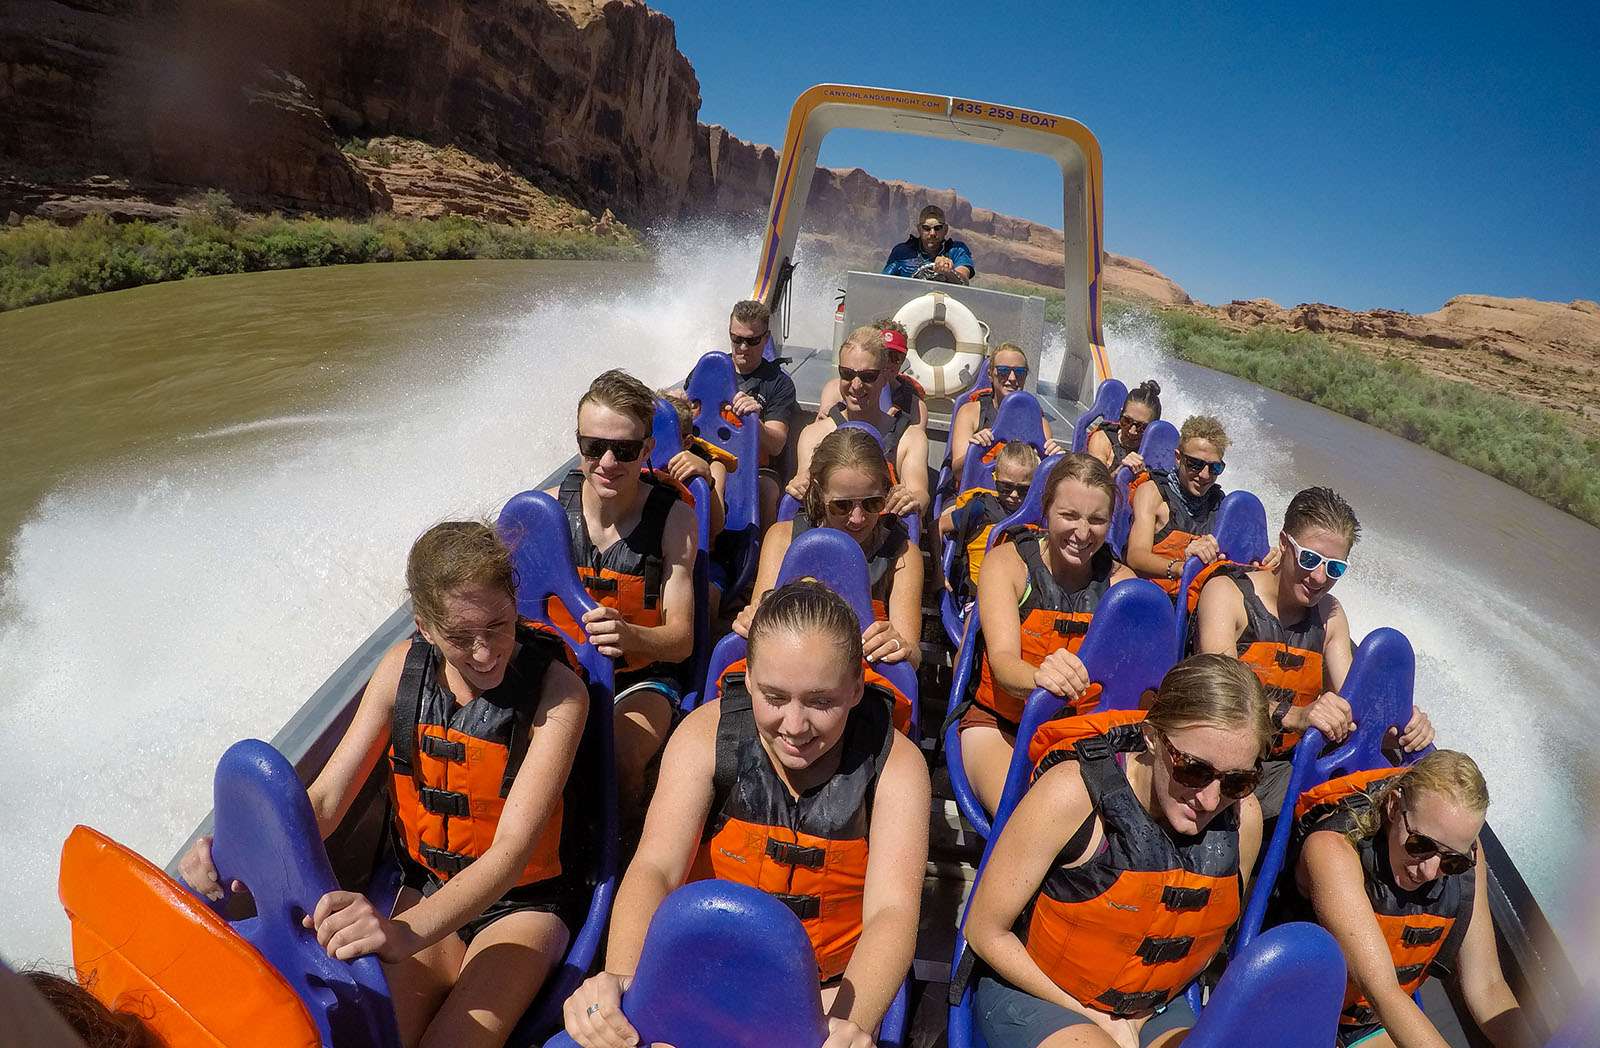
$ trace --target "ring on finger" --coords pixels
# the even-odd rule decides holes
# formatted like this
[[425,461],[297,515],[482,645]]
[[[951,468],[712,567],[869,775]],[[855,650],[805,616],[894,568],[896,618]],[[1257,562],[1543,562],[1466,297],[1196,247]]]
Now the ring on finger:
[[601,1009],[601,1005],[598,1001],[589,1005],[586,1010],[586,1015],[591,1016],[595,1014]]

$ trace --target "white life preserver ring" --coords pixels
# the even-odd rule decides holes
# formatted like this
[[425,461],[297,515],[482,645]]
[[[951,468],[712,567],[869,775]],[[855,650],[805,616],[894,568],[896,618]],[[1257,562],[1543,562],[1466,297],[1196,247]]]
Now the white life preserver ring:
[[[901,307],[893,318],[907,328],[909,349],[905,368],[932,396],[944,396],[963,390],[971,383],[984,357],[985,337],[980,323],[968,307],[943,293],[935,291],[916,298]],[[932,324],[940,324],[950,329],[955,341],[955,354],[944,364],[935,366],[924,360],[917,348],[918,335]]]

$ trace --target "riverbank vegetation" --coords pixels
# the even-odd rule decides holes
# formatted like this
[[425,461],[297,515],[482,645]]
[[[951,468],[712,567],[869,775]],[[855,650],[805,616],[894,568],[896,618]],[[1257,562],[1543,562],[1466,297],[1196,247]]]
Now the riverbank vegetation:
[[354,263],[464,259],[642,259],[646,250],[632,234],[605,236],[582,231],[543,231],[530,227],[489,223],[461,216],[414,220],[386,215],[357,220],[242,215],[220,192],[198,200],[193,210],[174,220],[116,223],[94,215],[71,227],[30,219],[18,227],[0,230],[0,310],[189,277]]
[[1426,373],[1409,362],[1353,348],[1317,334],[1264,328],[1238,332],[1212,319],[1179,310],[1164,310],[1153,313],[1164,341],[1177,358],[1230,374],[1369,424],[1426,447],[1520,489],[1591,524],[1600,525],[1600,439],[1584,438],[1555,411]]

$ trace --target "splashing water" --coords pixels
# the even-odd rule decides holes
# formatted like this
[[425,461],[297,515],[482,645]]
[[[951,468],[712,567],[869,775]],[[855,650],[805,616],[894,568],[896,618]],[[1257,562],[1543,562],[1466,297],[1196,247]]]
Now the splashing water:
[[[0,585],[0,660],[12,682],[0,704],[0,731],[12,750],[0,767],[0,793],[29,803],[13,821],[0,863],[0,950],[13,962],[66,960],[66,924],[54,894],[55,856],[74,822],[89,824],[162,863],[210,808],[210,772],[228,743],[249,736],[269,738],[342,660],[403,598],[403,561],[412,539],[438,519],[492,515],[509,495],[536,484],[572,455],[573,412],[584,387],[604,367],[624,367],[655,387],[678,384],[702,351],[726,348],[725,321],[730,303],[747,294],[756,244],[682,231],[660,249],[653,274],[588,293],[534,298],[520,315],[478,316],[437,343],[408,347],[407,356],[324,418],[242,426],[196,436],[169,458],[119,462],[99,476],[75,478],[49,495],[15,538],[11,570]],[[821,287],[795,293],[818,304],[803,311],[827,317],[831,307]]]

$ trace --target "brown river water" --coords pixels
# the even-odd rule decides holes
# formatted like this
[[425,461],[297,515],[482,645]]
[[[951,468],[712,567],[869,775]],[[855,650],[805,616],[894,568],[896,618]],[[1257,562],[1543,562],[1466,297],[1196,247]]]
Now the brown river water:
[[[753,248],[688,240],[649,265],[498,262],[417,263],[243,275],[156,286],[0,314],[0,418],[0,662],[12,684],[0,699],[0,727],[13,751],[0,766],[0,789],[41,802],[11,830],[0,864],[0,954],[13,962],[66,959],[65,923],[53,894],[55,855],[73,822],[87,822],[163,862],[209,806],[210,765],[233,739],[269,736],[400,599],[403,554],[415,534],[440,518],[492,514],[506,496],[536,482],[571,454],[571,411],[586,382],[603,367],[625,366],[658,387],[678,380],[702,350],[717,347],[726,304],[747,292]],[[1349,420],[1166,357],[1148,327],[1134,322],[1109,334],[1114,370],[1127,381],[1159,377],[1169,420],[1202,410],[1224,418],[1234,439],[1226,481],[1259,493],[1275,520],[1298,486],[1329,483],[1349,496],[1365,524],[1351,574],[1339,584],[1357,636],[1380,624],[1401,628],[1419,650],[1418,696],[1448,744],[1477,755],[1491,781],[1491,819],[1546,906],[1575,916],[1564,871],[1577,860],[1595,787],[1594,748],[1600,717],[1590,698],[1600,630],[1589,604],[1600,587],[1600,531],[1440,456]],[[794,342],[823,344],[832,309],[830,280],[796,292]]]

